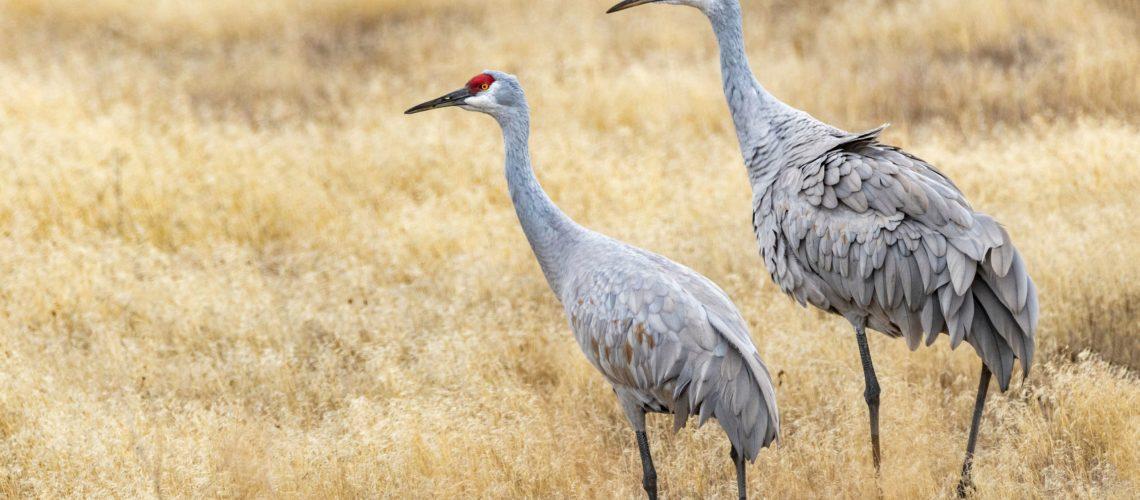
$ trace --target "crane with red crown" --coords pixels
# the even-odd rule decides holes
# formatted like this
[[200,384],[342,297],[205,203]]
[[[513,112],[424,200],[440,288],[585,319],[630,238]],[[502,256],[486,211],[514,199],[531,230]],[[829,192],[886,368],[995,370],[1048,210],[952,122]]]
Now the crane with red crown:
[[470,80],[463,88],[409,109],[407,114],[453,106],[493,116],[501,127],[505,143],[507,184],[518,219],[552,291],[562,304],[578,344],[590,363],[609,381],[635,433],[643,467],[643,487],[651,500],[657,497],[656,472],[651,458],[645,422],[647,412],[673,414],[674,431],[684,426],[690,416],[698,417],[698,426],[714,418],[724,430],[731,444],[730,455],[735,465],[740,499],[746,496],[744,461],[754,461],[760,450],[778,438],[779,419],[771,377],[750,337],[746,323],[726,293],[706,277],[665,257],[616,240],[580,226],[561,211],[540,186],[531,167],[529,148],[529,109],[522,89],[514,75],[488,70]]

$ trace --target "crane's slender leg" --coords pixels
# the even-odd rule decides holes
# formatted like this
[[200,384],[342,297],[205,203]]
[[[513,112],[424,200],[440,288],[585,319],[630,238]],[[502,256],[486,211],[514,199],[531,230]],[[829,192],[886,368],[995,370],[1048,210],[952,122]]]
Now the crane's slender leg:
[[862,325],[856,327],[856,337],[859,349],[865,380],[865,388],[864,397],[868,406],[872,448],[873,463],[878,474],[881,460],[879,434],[879,413],[880,389],[875,372],[864,328]]
[[643,486],[650,500],[657,500],[657,481],[655,469],[652,460],[647,435],[643,429],[635,431],[643,468]]
[[738,497],[741,500],[746,500],[747,496],[746,487],[746,481],[745,462],[743,457],[737,451],[735,447],[731,447],[730,454],[736,468],[737,475]]
[[963,498],[966,497],[968,490],[972,489],[971,473],[974,453],[979,427],[985,404],[989,382],[991,377],[991,372],[987,366],[983,363],[974,411],[972,419],[971,429],[968,440],[966,454],[962,469],[962,477],[958,485],[957,490],[958,496]]
[[657,476],[651,457],[645,423],[645,410],[638,401],[623,388],[615,386],[614,391],[618,398],[621,406],[635,432],[636,439],[638,446],[643,469],[643,486],[650,500],[657,500]]

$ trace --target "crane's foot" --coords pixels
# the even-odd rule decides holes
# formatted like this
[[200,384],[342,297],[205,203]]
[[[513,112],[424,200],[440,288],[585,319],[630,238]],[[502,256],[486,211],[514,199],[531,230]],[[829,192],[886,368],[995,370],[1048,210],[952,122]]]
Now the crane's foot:
[[656,479],[655,475],[653,476],[647,476],[643,481],[643,486],[647,494],[647,498],[650,500],[657,500],[657,496]]
[[963,477],[959,482],[956,488],[957,496],[960,498],[966,498],[974,493],[975,489],[973,484],[971,480],[967,477]]

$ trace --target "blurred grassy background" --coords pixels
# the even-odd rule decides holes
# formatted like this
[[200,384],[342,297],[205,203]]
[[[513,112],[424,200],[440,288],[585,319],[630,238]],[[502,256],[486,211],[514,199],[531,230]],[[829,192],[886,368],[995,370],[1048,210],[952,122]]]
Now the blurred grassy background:
[[[0,10],[0,252],[0,491],[10,496],[449,497],[641,496],[636,447],[608,387],[581,356],[517,226],[502,179],[500,137],[492,120],[457,111],[404,118],[402,109],[455,88],[486,67],[518,73],[534,110],[533,146],[539,178],[563,209],[586,225],[684,262],[719,282],[741,306],[763,357],[779,375],[784,441],[750,468],[751,491],[772,497],[950,496],[968,429],[978,361],[972,353],[939,344],[915,353],[887,338],[871,338],[883,387],[884,480],[876,482],[868,457],[858,355],[843,321],[796,307],[767,281],[750,229],[749,192],[719,85],[715,46],[706,21],[693,11],[652,7],[604,17],[608,2],[429,0],[126,1],[1,0]],[[1030,379],[991,399],[981,436],[976,477],[981,497],[1136,497],[1140,486],[1140,381],[1140,230],[1132,211],[1140,184],[1140,9],[1135,1],[1024,0],[744,1],[753,69],[777,97],[853,131],[892,121],[885,138],[942,167],[980,209],[1003,221],[1027,258],[1042,299],[1041,358]],[[736,492],[722,438],[714,428],[669,435],[666,419],[650,419],[661,487],[666,496],[729,497]]]

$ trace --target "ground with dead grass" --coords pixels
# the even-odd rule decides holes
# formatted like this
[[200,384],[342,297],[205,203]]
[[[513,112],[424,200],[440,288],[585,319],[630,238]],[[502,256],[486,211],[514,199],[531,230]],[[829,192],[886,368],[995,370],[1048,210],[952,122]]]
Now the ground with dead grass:
[[[640,497],[637,447],[608,387],[583,358],[525,243],[506,195],[499,130],[491,119],[453,110],[405,118],[402,109],[457,87],[485,67],[518,73],[534,109],[533,153],[540,179],[564,210],[583,224],[689,264],[723,286],[741,307],[764,359],[778,376],[784,436],[749,469],[750,490],[762,498],[951,496],[969,424],[979,361],[969,349],[949,350],[945,341],[911,354],[899,340],[870,338],[883,388],[884,475],[876,481],[870,462],[856,343],[842,320],[793,305],[765,277],[750,229],[750,194],[720,90],[715,48],[707,22],[694,11],[654,6],[605,17],[606,1],[346,0],[246,2],[0,0],[0,346],[0,491],[10,496],[445,497]],[[1040,355],[1030,378],[989,399],[975,472],[981,498],[1140,496],[1140,228],[1133,211],[1140,186],[1140,11],[1129,1],[856,0],[795,2],[745,0],[749,50],[759,77],[777,96],[841,127],[858,130],[893,121],[885,137],[943,168],[978,208],[1001,219],[1023,252],[1041,293]],[[725,441],[715,426],[669,434],[667,418],[649,418],[661,490],[666,497],[730,497],[736,490]]]

